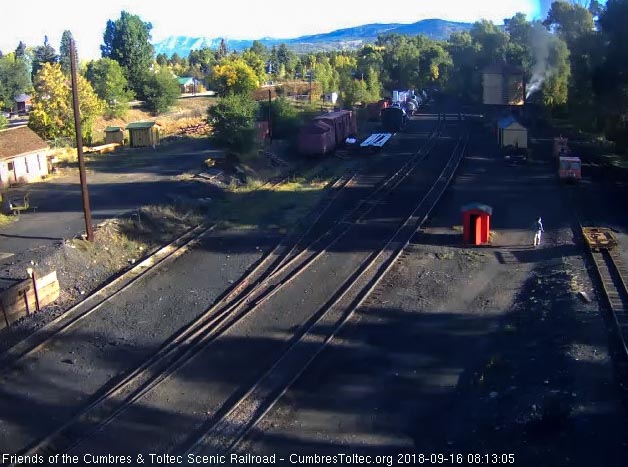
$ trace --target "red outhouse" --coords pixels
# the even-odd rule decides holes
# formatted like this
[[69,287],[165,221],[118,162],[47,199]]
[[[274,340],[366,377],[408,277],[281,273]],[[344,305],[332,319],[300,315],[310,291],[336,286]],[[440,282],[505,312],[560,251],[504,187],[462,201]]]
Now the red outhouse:
[[463,242],[466,244],[481,245],[489,242],[490,226],[490,217],[492,214],[492,208],[487,205],[479,203],[471,203],[462,207],[463,221]]

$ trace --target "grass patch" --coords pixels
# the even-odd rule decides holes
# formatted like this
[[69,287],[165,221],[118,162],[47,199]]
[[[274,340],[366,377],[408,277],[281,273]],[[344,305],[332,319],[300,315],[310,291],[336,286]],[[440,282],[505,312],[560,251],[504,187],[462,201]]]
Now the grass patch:
[[175,205],[153,205],[145,206],[135,211],[130,217],[119,222],[119,231],[131,241],[137,242],[148,247],[156,246],[168,243],[175,237],[180,235],[189,229],[203,222],[202,207],[198,200],[191,200],[180,199]]
[[329,161],[334,166],[321,165],[305,170],[297,175],[292,176],[280,183],[274,184],[258,177],[249,176],[246,184],[232,183],[227,189],[225,198],[212,204],[211,218],[225,226],[240,229],[245,229],[257,227],[274,228],[280,231],[286,231],[295,225],[310,212],[315,205],[321,200],[325,193],[325,187],[340,173],[347,169],[346,165],[340,164],[336,161]]
[[13,215],[9,215],[1,214],[0,212],[0,227],[5,226],[12,223],[16,220],[17,220],[17,216]]
[[105,223],[94,231],[94,243],[83,239],[73,239],[68,242],[69,248],[76,251],[71,258],[66,255],[66,261],[69,260],[75,263],[98,264],[113,272],[117,271],[135,262],[144,255],[148,245],[141,241],[129,238],[122,230],[118,222],[114,221],[110,221]]

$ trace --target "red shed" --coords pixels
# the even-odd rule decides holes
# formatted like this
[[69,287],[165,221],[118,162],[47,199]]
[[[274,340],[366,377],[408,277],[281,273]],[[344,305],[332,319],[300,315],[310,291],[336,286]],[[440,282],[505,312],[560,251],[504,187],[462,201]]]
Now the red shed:
[[487,205],[479,203],[471,203],[462,207],[463,219],[463,242],[466,244],[481,245],[489,242],[490,224],[490,217],[492,214],[492,208]]

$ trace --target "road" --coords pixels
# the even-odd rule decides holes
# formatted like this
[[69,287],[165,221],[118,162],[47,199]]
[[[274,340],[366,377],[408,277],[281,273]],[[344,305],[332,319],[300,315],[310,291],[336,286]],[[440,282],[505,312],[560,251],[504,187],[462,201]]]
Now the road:
[[[124,214],[143,206],[153,204],[171,203],[176,196],[198,198],[211,197],[211,190],[198,182],[174,180],[179,174],[201,172],[203,160],[207,158],[208,144],[206,140],[202,140],[163,146],[156,149],[129,149],[102,156],[102,161],[94,161],[88,165],[87,179],[93,223]],[[85,230],[80,183],[77,170],[71,170],[69,175],[55,176],[48,180],[11,190],[12,196],[30,192],[31,205],[37,206],[37,211],[22,214],[17,221],[0,228],[0,261],[11,261],[10,256],[76,236]]]

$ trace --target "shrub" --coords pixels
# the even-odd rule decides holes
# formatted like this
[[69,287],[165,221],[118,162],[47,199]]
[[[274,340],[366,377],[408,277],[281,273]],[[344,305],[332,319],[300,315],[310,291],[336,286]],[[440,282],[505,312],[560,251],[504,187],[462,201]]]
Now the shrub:
[[217,144],[224,146],[238,152],[246,152],[252,149],[254,144],[255,128],[255,117],[258,110],[258,104],[245,94],[235,94],[220,98],[216,104],[208,109],[208,123],[213,126],[214,134],[214,138]]

